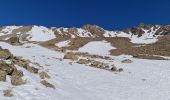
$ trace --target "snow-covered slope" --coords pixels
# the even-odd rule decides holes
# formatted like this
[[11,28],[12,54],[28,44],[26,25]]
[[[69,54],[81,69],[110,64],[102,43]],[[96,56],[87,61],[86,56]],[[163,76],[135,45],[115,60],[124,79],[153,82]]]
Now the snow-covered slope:
[[113,47],[112,48],[111,44],[105,41],[92,41],[94,42],[90,42],[84,46],[78,49],[80,50],[77,51],[82,52],[86,52],[90,54],[101,55],[109,55],[110,54],[109,51],[113,49],[117,49]]
[[30,41],[39,41],[37,42],[43,41],[47,41],[55,38],[54,32],[53,31],[48,29],[48,28],[41,26],[37,27],[39,26],[33,26],[31,30],[30,31],[26,33],[26,34],[30,35],[26,38]]
[[[5,82],[0,82],[0,90],[8,88],[12,88],[14,96],[9,98],[10,97],[5,97],[0,93],[0,99],[5,100],[88,100],[147,100],[168,100],[170,97],[169,92],[170,88],[169,86],[170,82],[169,73],[170,69],[169,64],[170,66],[170,61],[144,60],[131,58],[130,56],[126,56],[124,55],[116,57],[111,57],[115,60],[110,60],[110,63],[114,64],[123,68],[125,72],[119,73],[115,73],[108,71],[94,68],[74,63],[71,65],[69,64],[69,60],[60,61],[59,58],[63,58],[64,54],[47,49],[42,47],[35,44],[26,44],[22,46],[12,46],[6,43],[0,42],[0,46],[3,48],[9,49],[13,54],[17,56],[21,56],[27,59],[29,59],[33,62],[37,62],[42,66],[40,70],[48,71],[48,72],[51,77],[50,82],[56,86],[56,89],[47,88],[40,84],[40,78],[36,75],[30,73],[23,69],[24,71],[24,78],[27,79],[27,84],[15,87],[10,85],[9,81]],[[128,58],[134,62],[130,64],[121,63],[121,61]],[[31,46],[31,48],[26,48],[27,46]]]
[[[160,36],[168,34],[170,30],[169,26],[162,26],[158,25],[148,26],[139,26],[135,28],[133,28],[127,31],[109,31],[97,26],[93,25],[87,25],[80,28],[57,28],[55,27],[49,28],[41,26],[31,26],[30,25],[31,29],[27,31],[24,31],[27,29],[23,29],[28,26],[11,26],[3,27],[3,28],[0,32],[0,36],[1,36],[14,33],[17,29],[17,34],[21,34],[17,36],[23,36],[21,35],[26,34],[28,35],[26,39],[29,41],[33,41],[42,42],[50,40],[56,38],[56,36],[61,37],[62,37],[66,36],[71,38],[82,37],[98,38],[107,37],[125,37],[130,39],[132,43],[136,43],[138,44],[143,43],[147,44],[154,43],[157,41]],[[146,27],[148,28],[145,28]]]

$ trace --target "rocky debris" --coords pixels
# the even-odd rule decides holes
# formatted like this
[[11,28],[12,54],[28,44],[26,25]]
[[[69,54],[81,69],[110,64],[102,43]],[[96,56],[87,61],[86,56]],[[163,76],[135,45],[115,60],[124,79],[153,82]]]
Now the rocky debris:
[[118,72],[122,72],[123,70],[123,68],[119,68],[118,71]]
[[5,82],[6,81],[6,77],[7,73],[4,71],[0,70],[0,81],[4,81]]
[[28,67],[30,62],[29,60],[25,60],[19,57],[14,57],[12,60],[13,63],[18,65],[26,69],[27,69],[27,65]]
[[20,43],[19,38],[16,36],[10,38],[6,41],[13,45],[19,45]]
[[11,76],[11,84],[17,86],[22,85],[26,83],[22,78],[20,75],[15,74]]
[[67,52],[64,56],[63,60],[64,59],[77,60],[78,60],[78,56],[76,55],[72,52]]
[[47,79],[51,78],[50,77],[47,72],[43,72],[45,71],[41,72],[40,71],[39,75],[41,79],[49,78]]
[[11,65],[6,63],[5,61],[1,60],[0,61],[0,70],[4,71],[9,75],[11,75],[14,70],[15,67],[11,64]]
[[42,80],[40,83],[47,87],[55,89],[55,86],[50,83],[46,80]]
[[33,73],[37,74],[39,70],[39,69],[34,67],[28,66],[27,66],[26,70],[32,73]]
[[3,95],[6,97],[12,97],[13,95],[11,92],[13,91],[10,89],[8,89],[3,91]]
[[133,63],[133,61],[129,59],[126,59],[121,62],[123,63]]
[[5,59],[6,60],[12,58],[14,56],[8,51],[10,50],[0,48],[0,59]]
[[117,71],[117,67],[113,65],[112,66],[111,71],[113,71],[113,72]]
[[14,75],[17,76],[23,77],[24,76],[23,71],[15,69],[12,74],[13,77]]
[[98,61],[92,60],[90,62],[90,66],[94,67],[99,68],[105,69],[109,67],[110,66],[106,64]]
[[29,60],[25,60],[21,58],[17,57],[13,57],[15,58],[12,60],[14,64],[16,64],[24,68],[28,71],[32,73],[33,73],[37,74],[39,70],[38,68],[32,67],[28,64],[31,63]]
[[89,32],[94,36],[98,37],[102,37],[105,31],[104,30],[104,29],[98,26],[94,25],[85,25],[81,28]]
[[114,65],[112,65],[112,68],[110,70],[114,72],[122,72],[123,70],[123,68],[119,68],[119,69]]
[[86,59],[79,59],[77,62],[77,63],[82,64],[89,64],[90,62],[90,60]]

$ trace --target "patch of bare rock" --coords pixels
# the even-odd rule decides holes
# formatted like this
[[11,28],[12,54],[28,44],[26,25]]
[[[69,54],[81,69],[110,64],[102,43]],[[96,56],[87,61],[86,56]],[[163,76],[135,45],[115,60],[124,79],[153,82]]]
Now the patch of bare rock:
[[40,83],[45,86],[51,88],[55,89],[55,86],[47,81],[48,80],[42,80]]
[[13,96],[12,91],[11,89],[8,89],[3,91],[3,95],[6,97],[12,97]]
[[124,70],[121,68],[118,69],[118,68],[114,66],[114,67],[109,65],[108,63],[103,63],[105,62],[98,61],[92,58],[94,58],[97,57],[95,58],[101,58],[102,59],[107,58],[104,60],[106,60],[110,59],[108,60],[112,59],[108,57],[109,58],[104,57],[104,58],[99,56],[99,57],[96,55],[94,56],[96,57],[92,56],[93,55],[89,56],[83,55],[84,54],[80,55],[78,52],[78,54],[73,52],[67,52],[64,57],[63,59],[68,59],[73,61],[79,64],[81,64],[88,65],[88,66],[102,69],[107,70],[114,72],[121,72]]

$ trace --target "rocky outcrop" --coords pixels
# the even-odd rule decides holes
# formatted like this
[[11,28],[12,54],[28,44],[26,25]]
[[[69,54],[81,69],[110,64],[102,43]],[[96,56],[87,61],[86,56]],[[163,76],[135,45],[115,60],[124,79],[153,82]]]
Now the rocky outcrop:
[[126,59],[121,62],[123,63],[133,63],[133,61],[129,59]]
[[40,83],[47,87],[55,89],[55,86],[50,83],[46,80],[42,80]]
[[6,97],[12,97],[13,96],[12,91],[11,89],[8,89],[3,91],[3,95]]
[[11,76],[11,84],[15,86],[18,86],[26,83],[22,78],[20,75],[14,74]]
[[64,59],[77,60],[78,60],[78,56],[76,55],[74,55],[76,54],[72,52],[68,52],[64,55]]
[[50,77],[47,72],[46,72],[43,71],[39,73],[39,75],[41,79],[45,79],[45,78],[49,79]]
[[10,44],[15,45],[20,45],[20,42],[18,37],[16,36],[14,37],[12,37],[7,40]]
[[0,71],[0,81],[4,81],[5,82],[6,81],[6,77],[7,73],[5,71],[1,70]]

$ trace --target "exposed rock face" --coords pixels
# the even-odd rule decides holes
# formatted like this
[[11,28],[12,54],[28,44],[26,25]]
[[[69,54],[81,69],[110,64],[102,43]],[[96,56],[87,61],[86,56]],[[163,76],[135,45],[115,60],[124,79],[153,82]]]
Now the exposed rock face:
[[19,39],[16,35],[15,37],[12,37],[7,40],[10,44],[15,45],[19,45],[20,44]]
[[85,30],[86,30],[92,34],[93,35],[97,37],[99,37],[103,36],[104,32],[105,32],[104,29],[98,26],[92,25],[86,25],[81,28]]

